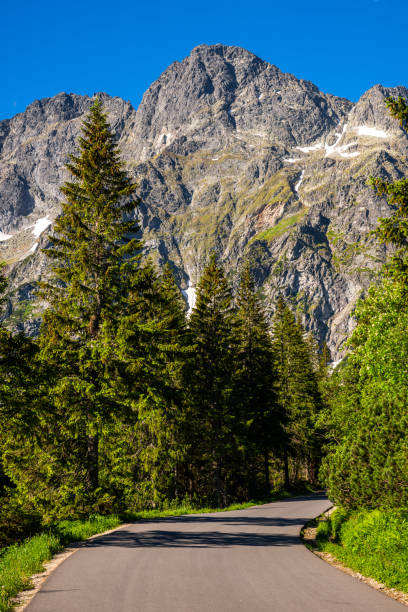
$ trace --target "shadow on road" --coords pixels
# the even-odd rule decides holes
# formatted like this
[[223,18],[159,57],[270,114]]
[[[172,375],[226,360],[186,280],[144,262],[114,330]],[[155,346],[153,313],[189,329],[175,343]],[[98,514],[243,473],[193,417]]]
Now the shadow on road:
[[299,517],[287,519],[278,517],[273,517],[251,516],[242,514],[235,516],[231,516],[228,514],[221,513],[215,516],[213,515],[185,515],[173,517],[169,517],[148,521],[143,521],[143,523],[135,523],[135,525],[145,524],[146,525],[155,524],[159,525],[183,523],[188,524],[219,524],[241,526],[285,527],[298,525],[301,527],[310,519],[307,517]]
[[167,531],[157,530],[137,533],[126,530],[121,530],[109,536],[93,540],[87,544],[87,547],[105,547],[110,546],[130,548],[147,547],[186,548],[204,548],[244,546],[254,547],[259,546],[286,546],[299,544],[301,540],[296,536],[279,534],[235,533],[228,533],[215,531],[199,532]]
[[[298,545],[300,541],[297,533],[293,535],[285,533],[289,527],[296,527],[300,528],[309,520],[310,516],[290,518],[283,518],[279,515],[285,513],[285,504],[295,501],[311,501],[325,498],[324,492],[311,495],[307,495],[244,510],[213,514],[175,516],[139,522],[135,523],[135,528],[120,529],[110,534],[87,541],[85,546],[90,548],[101,547],[123,547],[127,548],[148,547],[154,548],[158,547],[179,548],[187,547],[206,548],[244,546],[249,547],[287,546]],[[276,515],[271,517],[266,515],[265,510],[270,513],[272,506]]]

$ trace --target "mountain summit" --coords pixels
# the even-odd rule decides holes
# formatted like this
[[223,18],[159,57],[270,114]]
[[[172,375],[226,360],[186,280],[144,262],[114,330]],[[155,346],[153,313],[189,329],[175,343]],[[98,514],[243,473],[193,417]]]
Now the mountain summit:
[[[145,159],[167,147],[178,148],[179,152],[190,153],[193,146],[204,146],[219,149],[221,141],[231,133],[249,130],[289,146],[304,144],[321,136],[336,125],[351,108],[351,103],[346,100],[323,94],[309,81],[300,81],[290,74],[284,74],[277,68],[242,48],[219,45],[209,46],[200,44],[184,61],[173,63],[147,91],[137,112],[135,128],[140,141],[138,152]],[[183,142],[187,138],[190,143]]]
[[[137,111],[124,100],[100,94],[130,174],[138,181],[142,204],[138,212],[147,250],[160,265],[169,260],[173,264],[180,286],[190,298],[210,252],[214,248],[233,278],[242,262],[248,258],[257,281],[271,307],[278,292],[284,293],[308,329],[329,343],[334,359],[341,355],[343,344],[353,326],[351,315],[355,301],[373,280],[385,257],[385,251],[370,234],[379,217],[389,213],[386,203],[376,198],[365,182],[370,174],[394,179],[403,176],[408,150],[407,137],[385,109],[384,98],[389,95],[408,97],[408,90],[402,87],[390,89],[375,85],[356,103],[320,92],[310,81],[300,80],[240,48],[221,45],[199,45],[181,62],[174,62],[146,92]],[[82,120],[92,101],[87,97],[64,93],[32,103],[23,113],[0,123],[0,259],[7,260],[12,289],[7,313],[12,326],[34,333],[40,319],[33,301],[37,281],[49,272],[40,248],[45,246],[52,222],[59,213],[61,197],[59,187],[66,178],[65,163],[74,151]]]

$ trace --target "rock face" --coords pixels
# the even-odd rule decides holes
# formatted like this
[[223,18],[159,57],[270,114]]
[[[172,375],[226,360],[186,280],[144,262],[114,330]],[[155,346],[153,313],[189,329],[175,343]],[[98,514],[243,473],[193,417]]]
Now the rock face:
[[[233,283],[237,281],[237,269],[248,258],[271,313],[277,293],[284,294],[310,331],[328,342],[334,359],[339,357],[353,324],[351,314],[356,300],[372,281],[387,253],[370,234],[379,217],[390,213],[385,202],[376,198],[366,182],[369,175],[398,179],[405,173],[408,139],[384,107],[385,96],[408,95],[406,88],[385,89],[377,85],[364,94],[357,104],[321,92],[310,82],[297,79],[241,48],[200,45],[182,62],[174,62],[146,92],[137,111],[121,99],[100,94],[128,170],[137,179],[142,203],[135,214],[139,216],[147,251],[160,265],[169,260],[173,264],[181,289],[190,298],[211,250],[215,249],[229,272]],[[41,306],[34,301],[36,282],[50,273],[42,251],[60,208],[60,185],[68,178],[64,165],[75,148],[82,120],[92,101],[88,97],[60,94],[53,98],[34,102],[25,112],[0,123],[0,259],[7,260],[11,289],[7,315],[11,326],[34,333],[38,325]]]

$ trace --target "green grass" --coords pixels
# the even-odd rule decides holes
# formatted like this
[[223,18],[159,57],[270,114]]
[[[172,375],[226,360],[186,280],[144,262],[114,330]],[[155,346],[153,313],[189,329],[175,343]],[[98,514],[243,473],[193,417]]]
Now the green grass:
[[320,522],[317,528],[317,547],[322,551],[331,553],[346,566],[378,581],[390,588],[395,588],[404,592],[408,592],[408,510],[371,510],[349,513],[342,509],[338,509],[332,514],[327,522]]
[[305,210],[301,210],[293,215],[286,217],[279,222],[274,226],[270,228],[259,233],[251,239],[251,243],[255,241],[264,241],[269,242],[278,237],[282,235],[290,228],[298,223],[302,219],[306,212]]
[[105,517],[96,515],[85,521],[63,521],[56,523],[48,533],[42,533],[26,540],[21,544],[16,544],[2,550],[0,558],[0,612],[5,612],[11,609],[11,600],[21,591],[30,587],[30,575],[43,571],[43,562],[50,560],[54,554],[63,549],[66,544],[73,541],[81,541],[95,534],[117,527],[121,522],[118,516],[111,516]]
[[218,512],[224,512],[245,509],[256,505],[260,505],[294,496],[298,493],[284,491],[280,491],[264,499],[251,500],[247,502],[232,504],[223,508],[201,507],[195,507],[187,502],[180,505],[163,509],[157,509],[138,511],[135,512],[131,511],[124,512],[121,516],[124,521],[135,521],[169,517],[170,516],[177,516],[191,514],[198,514]]

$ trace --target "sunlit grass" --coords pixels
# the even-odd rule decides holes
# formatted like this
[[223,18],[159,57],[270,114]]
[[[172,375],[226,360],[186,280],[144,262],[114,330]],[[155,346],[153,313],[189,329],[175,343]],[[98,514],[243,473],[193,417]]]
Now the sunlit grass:
[[391,588],[395,588],[408,593],[408,509],[390,510],[369,510],[348,514],[341,508],[332,514],[328,522],[319,524],[317,530],[317,545],[320,550],[331,553],[346,566]]
[[21,544],[16,544],[4,549],[0,557],[0,612],[10,611],[10,601],[21,591],[30,587],[30,576],[43,570],[43,564],[70,542],[83,540],[95,534],[112,529],[120,524],[120,519],[114,515],[105,517],[97,515],[85,521],[76,520],[72,521],[61,521],[55,524],[50,533],[42,533],[26,540]]

